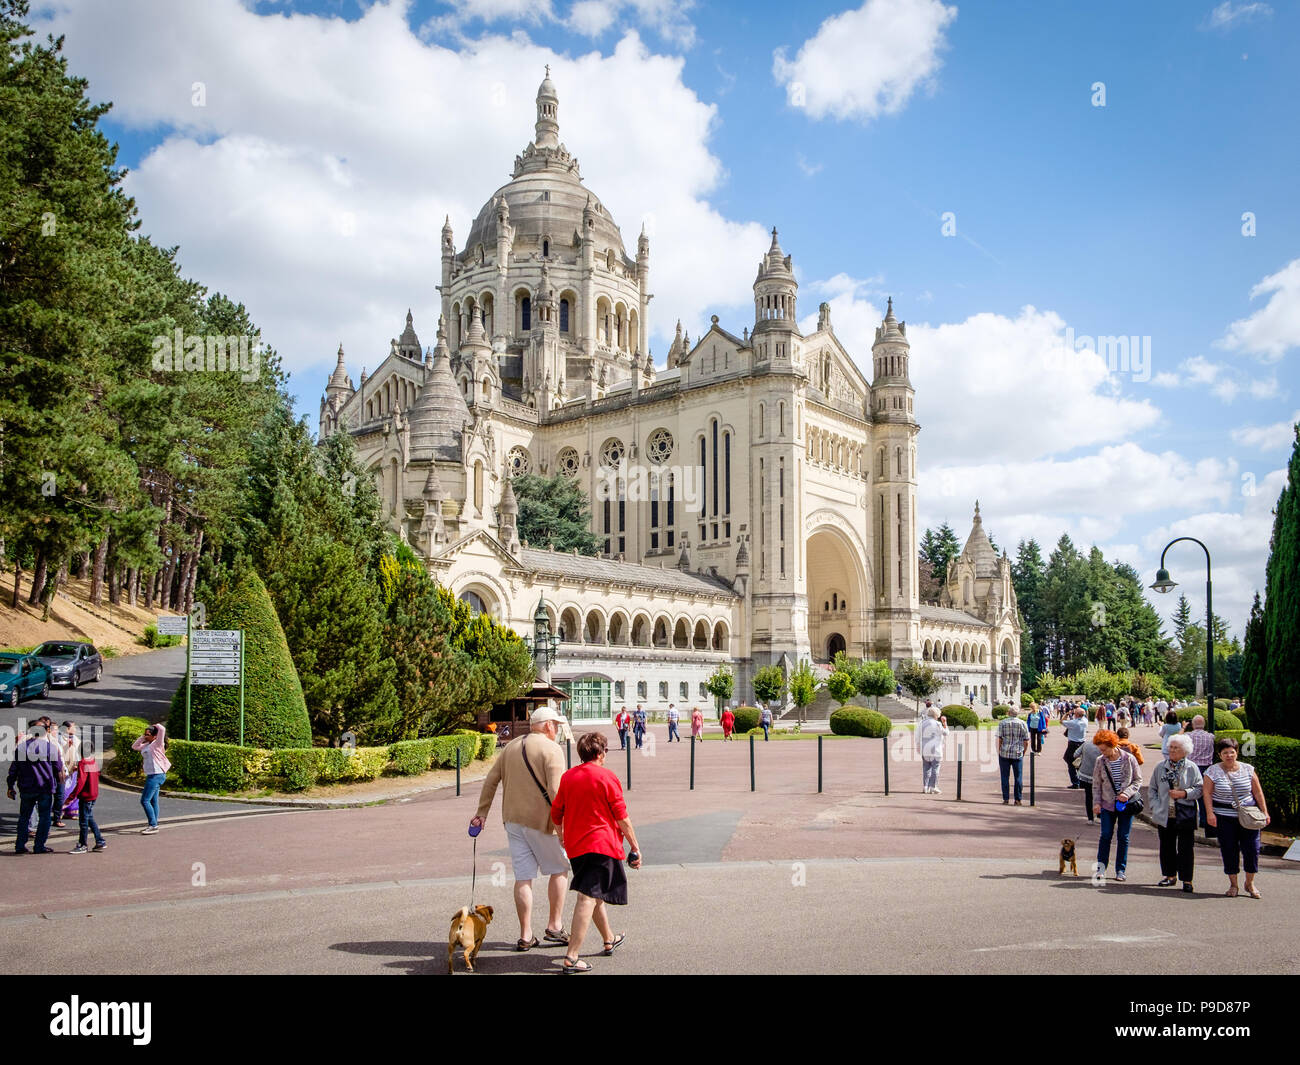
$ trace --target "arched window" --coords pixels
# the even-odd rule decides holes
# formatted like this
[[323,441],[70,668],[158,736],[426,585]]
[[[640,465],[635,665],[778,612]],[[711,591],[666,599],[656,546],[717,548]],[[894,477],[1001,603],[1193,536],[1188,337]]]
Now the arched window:
[[542,251],[543,258],[549,258],[549,240],[543,240]]
[[560,306],[559,329],[561,333],[568,333],[570,330],[570,304],[568,298],[560,300]]
[[522,330],[527,331],[531,329],[531,301],[529,296],[523,296],[521,300],[521,326]]
[[482,512],[483,508],[483,466],[481,462],[476,462],[474,468],[474,503],[477,510]]
[[760,401],[758,405],[758,439],[763,439],[765,435],[765,420],[766,414],[765,403]]

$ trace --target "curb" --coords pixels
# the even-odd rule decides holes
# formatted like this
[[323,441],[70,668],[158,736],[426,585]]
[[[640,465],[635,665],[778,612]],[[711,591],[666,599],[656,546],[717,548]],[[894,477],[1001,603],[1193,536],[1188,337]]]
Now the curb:
[[[1290,846],[1290,842],[1284,844],[1268,842],[1261,835],[1261,844],[1260,851],[1261,855],[1280,857],[1286,854]],[[1194,845],[1218,849],[1217,839],[1207,838],[1199,828],[1193,837]],[[1159,828],[1145,811],[1138,816],[1138,820],[1154,828]],[[1290,840],[1294,837],[1281,837]],[[1277,833],[1268,833],[1272,835],[1281,835]]]

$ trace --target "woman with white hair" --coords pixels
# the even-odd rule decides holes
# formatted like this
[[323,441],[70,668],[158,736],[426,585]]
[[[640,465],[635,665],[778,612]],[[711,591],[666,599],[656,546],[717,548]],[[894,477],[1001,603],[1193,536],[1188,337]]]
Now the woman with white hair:
[[1157,886],[1172,886],[1181,879],[1183,892],[1191,893],[1194,867],[1195,831],[1198,820],[1197,798],[1202,791],[1202,774],[1190,757],[1193,746],[1190,735],[1181,734],[1169,736],[1166,757],[1154,770],[1149,788],[1149,816],[1158,829],[1160,862],[1162,877]]
[[938,784],[938,775],[943,756],[944,743],[948,733],[946,716],[941,715],[938,708],[931,706],[927,710],[919,728],[919,739],[923,768],[923,782],[924,792],[928,794],[941,794]]

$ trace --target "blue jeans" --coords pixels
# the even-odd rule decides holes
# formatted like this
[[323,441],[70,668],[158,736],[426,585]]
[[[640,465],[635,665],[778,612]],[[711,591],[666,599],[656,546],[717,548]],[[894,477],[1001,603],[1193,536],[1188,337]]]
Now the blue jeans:
[[678,723],[674,721],[670,721],[668,725],[669,731],[668,741],[671,742],[675,739],[679,742],[681,742],[680,736],[678,732]]
[[627,743],[627,738],[628,728],[619,728],[618,732],[620,740],[620,749],[626,748]]
[[762,723],[761,726],[763,729],[765,742],[769,741],[770,737],[770,730],[771,726],[767,723]]
[[94,800],[88,800],[83,798],[79,800],[78,814],[79,832],[79,845],[83,846],[87,843],[88,833],[93,833],[96,843],[102,845],[105,841],[93,815]]
[[1022,797],[1022,758],[1007,758],[999,755],[999,765],[1001,788],[1004,801],[1010,799],[1009,778],[1010,772],[1014,767],[1014,798],[1018,803]]
[[937,759],[923,759],[923,788],[932,788],[937,787],[939,771],[941,765],[941,761]]
[[645,730],[642,726],[638,725],[634,727],[635,746],[638,750],[642,747],[644,734]]
[[52,815],[53,793],[47,789],[39,792],[19,791],[19,821],[15,847],[17,853],[26,850],[30,832],[30,819],[34,808],[37,812],[38,819],[35,837],[35,850],[39,852],[45,848],[51,825]]
[[1118,824],[1118,840],[1116,850],[1116,874],[1124,874],[1126,870],[1128,847],[1133,815],[1126,811],[1122,813],[1106,810],[1103,806],[1100,816],[1101,834],[1099,840],[1097,861],[1104,871],[1109,863],[1112,837]]
[[164,773],[151,774],[146,777],[141,799],[141,804],[151,827],[156,827],[159,819],[159,791],[166,777]]

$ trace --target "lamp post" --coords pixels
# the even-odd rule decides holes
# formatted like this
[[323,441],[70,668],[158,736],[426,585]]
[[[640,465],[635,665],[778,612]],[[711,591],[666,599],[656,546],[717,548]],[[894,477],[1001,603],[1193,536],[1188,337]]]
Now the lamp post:
[[1155,582],[1150,587],[1159,593],[1169,593],[1176,585],[1165,566],[1165,556],[1170,547],[1181,541],[1190,541],[1199,545],[1206,554],[1207,574],[1206,590],[1207,606],[1207,631],[1206,636],[1207,664],[1206,669],[1208,718],[1206,730],[1213,734],[1215,726],[1215,692],[1214,661],[1211,562],[1210,554],[1205,544],[1195,537],[1183,536],[1170,541],[1162,552]]
[[550,668],[557,654],[559,641],[558,636],[551,633],[549,615],[545,608],[544,597],[540,597],[534,617],[534,633],[532,638],[524,637],[525,644],[533,655],[537,667],[538,679],[546,684],[550,684]]

